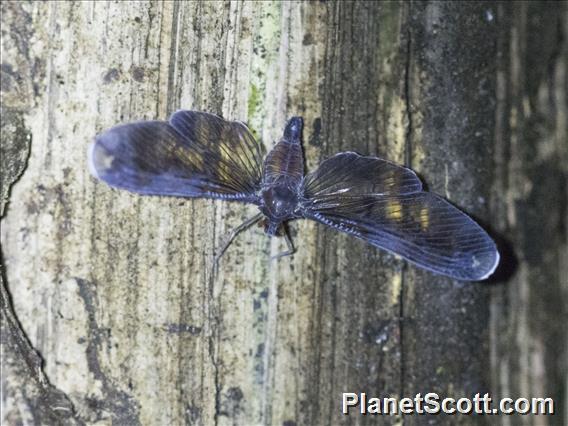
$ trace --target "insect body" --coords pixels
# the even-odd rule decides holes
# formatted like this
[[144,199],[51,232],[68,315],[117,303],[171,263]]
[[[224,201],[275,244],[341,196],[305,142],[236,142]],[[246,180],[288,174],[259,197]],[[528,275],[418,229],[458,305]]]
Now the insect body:
[[[93,174],[111,186],[146,195],[166,195],[184,197],[204,197],[247,202],[258,206],[261,212],[235,229],[219,254],[223,253],[232,239],[242,230],[264,218],[268,235],[277,235],[287,220],[307,218],[348,233],[369,243],[397,254],[425,269],[461,280],[482,280],[492,274],[499,261],[499,254],[493,241],[481,227],[465,214],[436,194],[423,191],[421,182],[412,170],[376,157],[362,156],[353,152],[342,152],[322,162],[316,170],[304,176],[304,163],[301,145],[302,119],[296,116],[288,121],[282,138],[263,160],[261,148],[244,123],[227,121],[213,114],[182,110],[173,114],[168,121],[148,121],[116,126],[98,136],[89,153],[89,164]],[[291,244],[286,234],[290,250]]]
[[301,217],[301,212],[297,212],[301,186],[304,176],[304,167],[301,141],[302,119],[298,117],[293,117],[286,126],[283,138],[268,155],[264,163],[263,171],[260,209],[269,221],[265,231],[270,235],[274,235],[282,222],[294,218]]

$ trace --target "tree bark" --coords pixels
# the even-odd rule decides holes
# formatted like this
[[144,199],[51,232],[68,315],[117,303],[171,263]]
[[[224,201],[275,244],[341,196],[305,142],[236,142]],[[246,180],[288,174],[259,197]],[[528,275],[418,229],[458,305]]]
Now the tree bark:
[[[413,2],[116,2],[2,2],[2,302],[3,422],[10,424],[360,424],[441,423],[564,424],[566,419],[568,291],[567,224],[567,9],[565,3]],[[280,136],[288,116],[304,116],[304,149],[308,171],[334,153],[348,150],[378,156],[415,168],[427,186],[478,219],[498,239],[503,265],[489,283],[460,283],[418,269],[359,240],[305,220],[290,224],[297,252],[291,257],[269,260],[286,246],[255,228],[239,236],[223,257],[218,274],[211,276],[213,255],[227,233],[255,212],[255,207],[215,201],[140,196],[108,188],[88,175],[86,148],[97,133],[120,122],[164,118],[177,109],[202,110],[245,121],[268,150]],[[434,391],[442,397],[470,397],[477,392],[499,397],[554,397],[555,417],[431,416],[362,416],[354,409],[346,417],[341,411],[342,392],[366,392],[369,397],[412,397]]]

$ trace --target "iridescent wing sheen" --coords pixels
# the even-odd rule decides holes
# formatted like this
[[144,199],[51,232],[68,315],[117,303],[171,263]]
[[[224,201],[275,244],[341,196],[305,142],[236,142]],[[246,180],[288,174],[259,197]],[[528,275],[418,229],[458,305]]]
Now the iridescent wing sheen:
[[[301,209],[304,216],[362,239],[377,247],[385,249],[399,255],[422,268],[461,280],[481,280],[487,278],[495,269],[499,261],[499,254],[493,241],[483,229],[468,216],[436,194],[422,191],[420,182],[414,173],[408,169],[371,157],[354,157],[352,153],[338,155],[324,162],[320,168],[306,178]],[[388,178],[386,182],[381,182],[380,176]],[[367,171],[373,173],[364,178]],[[352,170],[351,174],[347,172],[348,167]]]
[[165,195],[185,197],[203,197],[229,199],[258,203],[258,192],[260,188],[263,151],[244,123],[227,121],[213,114],[182,110],[173,114],[168,121],[147,121],[116,126],[98,136],[90,149],[89,164],[93,174],[111,186],[147,195]]
[[403,194],[417,192],[422,190],[422,183],[413,171],[377,157],[363,156],[353,152],[342,152],[322,162],[317,170],[307,175],[305,179],[305,193],[307,197],[337,194],[350,195],[370,195]]

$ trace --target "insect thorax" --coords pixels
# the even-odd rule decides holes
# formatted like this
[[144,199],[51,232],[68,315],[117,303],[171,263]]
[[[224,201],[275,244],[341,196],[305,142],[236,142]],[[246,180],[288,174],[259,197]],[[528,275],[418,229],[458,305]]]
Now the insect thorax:
[[262,202],[261,209],[262,213],[266,215],[269,220],[276,222],[280,222],[294,217],[294,212],[298,203],[298,198],[297,193],[294,189],[287,185],[275,185],[273,186],[269,186],[262,190]]

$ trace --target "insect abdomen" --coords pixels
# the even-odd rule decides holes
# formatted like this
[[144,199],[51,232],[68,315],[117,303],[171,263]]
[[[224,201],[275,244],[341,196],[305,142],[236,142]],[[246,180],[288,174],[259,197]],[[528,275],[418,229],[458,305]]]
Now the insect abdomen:
[[286,140],[281,140],[268,155],[264,163],[263,180],[263,185],[281,183],[288,181],[291,186],[297,185],[301,182],[303,175],[303,157],[301,147],[299,143],[290,142]]

